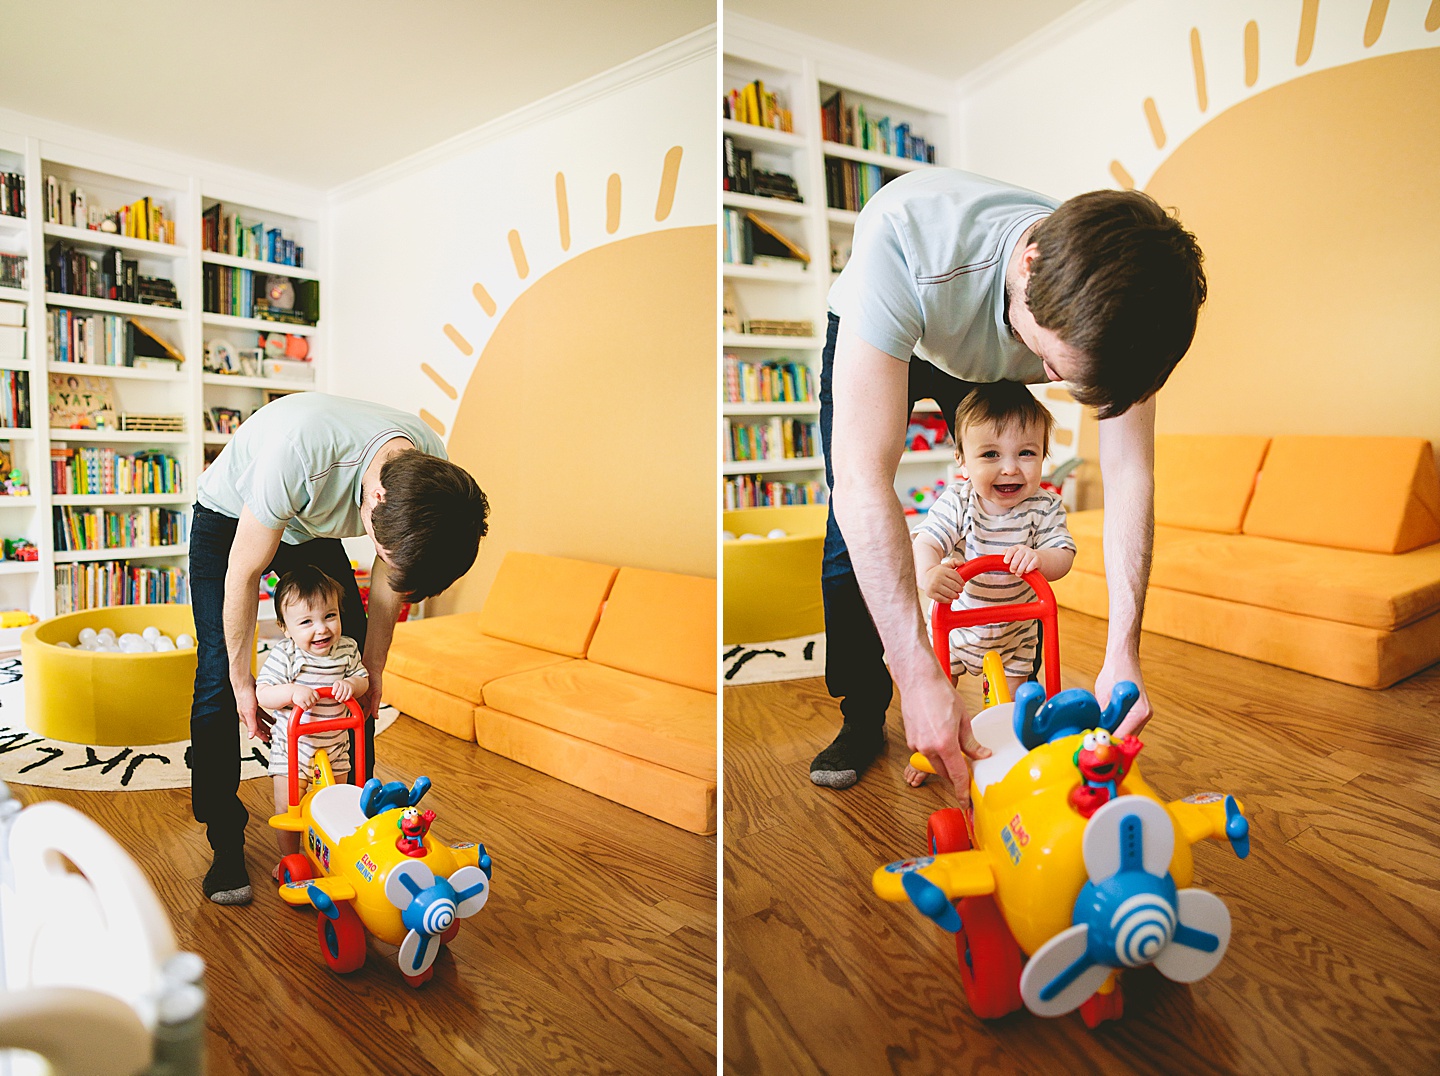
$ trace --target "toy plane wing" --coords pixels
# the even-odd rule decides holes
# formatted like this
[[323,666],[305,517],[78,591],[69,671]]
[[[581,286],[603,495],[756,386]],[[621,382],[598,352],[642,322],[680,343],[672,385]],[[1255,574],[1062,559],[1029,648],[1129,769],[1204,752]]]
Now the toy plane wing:
[[[1170,802],[1166,805],[1185,840],[1191,845],[1207,838],[1222,839],[1227,838],[1227,815],[1223,796],[1217,793],[1204,793],[1200,795]],[[1238,807],[1243,810],[1243,806],[1236,801]]]
[[334,876],[293,882],[280,886],[279,895],[286,903],[294,905],[321,905],[312,899],[311,888],[318,890],[322,897],[322,903],[327,897],[330,903],[353,900],[356,896],[356,891],[351,884]]
[[949,900],[967,896],[987,895],[995,891],[995,880],[989,854],[979,849],[924,857],[892,863],[877,869],[872,876],[872,886],[876,895],[888,901],[901,902],[911,899],[904,888],[904,875],[915,872],[940,889]]

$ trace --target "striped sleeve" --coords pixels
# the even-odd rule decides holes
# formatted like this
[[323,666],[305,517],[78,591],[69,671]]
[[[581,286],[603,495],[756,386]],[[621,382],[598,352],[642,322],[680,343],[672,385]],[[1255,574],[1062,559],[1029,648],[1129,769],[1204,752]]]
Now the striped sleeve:
[[1061,499],[1053,494],[1049,494],[1046,512],[1036,520],[1034,549],[1067,549],[1073,552],[1077,550],[1076,544],[1068,529],[1066,522],[1067,514]]
[[256,683],[266,685],[280,685],[294,682],[294,677],[290,667],[290,662],[284,647],[278,645],[271,648],[261,669],[256,678]]
[[366,672],[358,645],[353,639],[347,636],[342,638],[342,655],[346,661],[342,678],[348,678],[359,673]]

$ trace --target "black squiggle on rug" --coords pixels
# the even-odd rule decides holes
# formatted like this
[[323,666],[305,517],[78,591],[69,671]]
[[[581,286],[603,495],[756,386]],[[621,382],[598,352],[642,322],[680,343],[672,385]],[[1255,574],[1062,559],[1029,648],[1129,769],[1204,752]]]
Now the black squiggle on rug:
[[785,652],[772,649],[755,649],[744,652],[735,663],[726,670],[725,679],[730,680],[736,675],[745,664],[757,657],[764,655],[772,655],[782,659],[787,656]]

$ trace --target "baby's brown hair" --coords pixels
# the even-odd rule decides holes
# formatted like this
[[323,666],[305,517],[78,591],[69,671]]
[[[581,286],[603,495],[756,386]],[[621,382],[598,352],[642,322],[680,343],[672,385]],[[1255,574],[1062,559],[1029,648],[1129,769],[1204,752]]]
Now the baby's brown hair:
[[1054,426],[1054,417],[1024,384],[1010,381],[999,381],[975,386],[962,400],[956,410],[953,428],[957,458],[963,458],[961,439],[965,428],[982,422],[993,423],[1000,432],[1016,426],[1022,429],[1039,426],[1042,444],[1042,456],[1048,453],[1048,441]]
[[274,595],[274,601],[277,618],[283,627],[285,623],[284,611],[286,604],[297,600],[310,602],[333,598],[338,608],[343,611],[344,599],[344,590],[341,584],[322,570],[312,565],[306,565],[288,572],[279,580]]

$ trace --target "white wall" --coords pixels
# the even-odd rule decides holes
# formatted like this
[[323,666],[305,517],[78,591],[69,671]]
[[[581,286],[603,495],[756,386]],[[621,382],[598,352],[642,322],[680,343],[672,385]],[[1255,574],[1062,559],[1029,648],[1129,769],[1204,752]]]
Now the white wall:
[[[575,88],[550,107],[546,103],[453,140],[414,160],[337,190],[330,219],[331,346],[343,379],[331,391],[388,402],[411,412],[426,409],[449,427],[453,405],[418,369],[425,361],[462,391],[491,331],[513,299],[548,271],[579,253],[605,243],[662,228],[716,224],[716,38],[712,29]],[[665,222],[655,221],[656,198],[666,152],[678,143],[684,149],[673,209]],[[565,174],[571,238],[568,252],[559,243],[555,174]],[[606,232],[607,183],[612,173],[620,175],[622,207],[619,228],[613,235]],[[525,280],[518,277],[507,236],[518,230],[530,268]],[[487,317],[471,293],[478,281],[498,305],[496,317]],[[443,332],[451,323],[474,348],[467,358]]]
[[[1431,0],[1392,0],[1379,37],[1370,47],[1363,43],[1372,0],[1330,0],[1318,5],[1311,52],[1303,66],[1296,63],[1303,4],[1289,0],[1190,0],[1160,3],[1149,0],[1092,0],[958,84],[955,133],[960,167],[1063,198],[1087,190],[1119,186],[1109,167],[1118,160],[1140,189],[1180,142],[1226,109],[1273,86],[1305,74],[1375,55],[1440,45],[1440,33],[1424,29]],[[1252,20],[1258,25],[1258,77],[1253,87],[1245,84],[1245,25]],[[1199,31],[1208,107],[1200,110],[1191,47],[1191,29]],[[1165,134],[1165,146],[1156,148],[1144,111],[1145,99],[1153,97]]]

